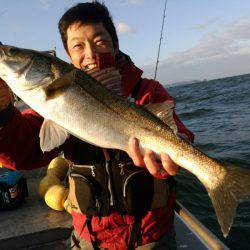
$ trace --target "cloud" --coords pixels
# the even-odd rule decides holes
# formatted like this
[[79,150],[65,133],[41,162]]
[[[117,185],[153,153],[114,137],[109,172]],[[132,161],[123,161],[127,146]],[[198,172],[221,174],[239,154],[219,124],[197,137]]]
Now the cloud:
[[197,61],[205,60],[213,58],[223,58],[233,54],[237,53],[247,46],[250,44],[247,45],[246,41],[250,41],[250,20],[239,20],[236,22],[232,22],[227,25],[220,28],[216,31],[207,33],[204,35],[196,46],[190,49],[173,56],[169,60],[179,61],[183,61],[191,63]]
[[[238,20],[219,27],[216,31],[205,33],[196,46],[181,52],[174,53],[167,58],[160,61],[159,68],[159,77],[167,79],[172,82],[177,81],[200,79],[212,79],[215,77],[225,76],[235,74],[250,73],[249,64],[246,60],[250,61],[250,19],[240,19]],[[152,75],[155,65],[148,65],[144,67],[147,74]]]
[[122,4],[122,5],[127,4],[134,4],[139,5],[143,4],[145,0],[114,0],[115,3]]
[[143,0],[128,0],[126,1],[132,4],[141,4],[145,1]]
[[0,17],[4,15],[7,11],[8,10],[2,10],[0,13]]
[[49,9],[53,0],[40,0],[40,1],[42,8],[47,10],[48,9]]
[[134,29],[127,24],[123,22],[119,22],[121,23],[116,24],[116,28],[118,33],[133,33],[134,31]]
[[23,32],[24,29],[23,28],[20,24],[15,23],[10,27],[10,31],[16,33]]
[[195,25],[191,27],[191,29],[200,31],[205,30],[209,27],[216,23],[217,21],[218,20],[214,18],[214,19],[207,20],[206,22]]

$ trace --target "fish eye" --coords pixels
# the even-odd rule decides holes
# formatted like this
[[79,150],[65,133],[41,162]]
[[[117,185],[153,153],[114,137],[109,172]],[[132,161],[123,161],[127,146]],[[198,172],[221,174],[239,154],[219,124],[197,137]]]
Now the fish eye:
[[9,49],[8,54],[12,55],[18,53],[19,49],[15,47],[9,47]]
[[10,47],[9,51],[12,53],[14,53],[18,51],[18,49],[14,47]]

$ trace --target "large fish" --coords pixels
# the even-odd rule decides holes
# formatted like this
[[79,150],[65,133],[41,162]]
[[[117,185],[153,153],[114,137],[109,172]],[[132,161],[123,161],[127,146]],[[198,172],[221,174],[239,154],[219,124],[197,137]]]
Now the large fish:
[[0,49],[0,77],[6,82],[16,95],[45,118],[40,131],[40,144],[43,151],[48,151],[62,144],[70,134],[90,143],[105,148],[114,148],[127,151],[128,141],[131,136],[139,139],[142,151],[146,148],[152,149],[158,156],[162,152],[168,153],[175,163],[193,173],[204,185],[210,197],[224,236],[227,236],[233,221],[238,203],[250,194],[250,172],[243,168],[226,166],[209,157],[177,135],[171,113],[173,107],[168,103],[148,105],[147,107],[139,107],[125,99],[114,94],[88,75],[65,62],[55,57],[41,52],[2,45]]

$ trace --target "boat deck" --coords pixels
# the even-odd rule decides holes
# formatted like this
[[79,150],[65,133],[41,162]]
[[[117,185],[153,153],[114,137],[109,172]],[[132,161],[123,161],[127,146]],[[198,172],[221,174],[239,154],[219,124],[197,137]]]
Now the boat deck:
[[[72,228],[72,223],[71,216],[66,212],[61,212],[55,211],[49,208],[42,199],[38,197],[37,190],[39,179],[37,177],[43,175],[42,170],[36,170],[26,175],[29,193],[29,196],[23,204],[17,209],[9,211],[0,211],[0,250],[21,249],[55,250],[66,249],[70,249],[70,243],[69,239]],[[178,215],[176,215],[175,222],[176,234],[178,249],[197,249],[201,250],[205,249],[209,249],[185,224]]]

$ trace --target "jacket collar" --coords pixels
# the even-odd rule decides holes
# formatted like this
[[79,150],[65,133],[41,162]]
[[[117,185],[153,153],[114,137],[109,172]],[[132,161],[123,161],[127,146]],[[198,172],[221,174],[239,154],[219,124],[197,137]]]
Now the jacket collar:
[[135,86],[139,81],[141,78],[143,71],[134,65],[130,58],[125,56],[121,56],[118,61],[117,59],[117,65],[119,70],[122,77],[121,82],[122,88],[122,92],[125,97],[128,97],[133,90]]

